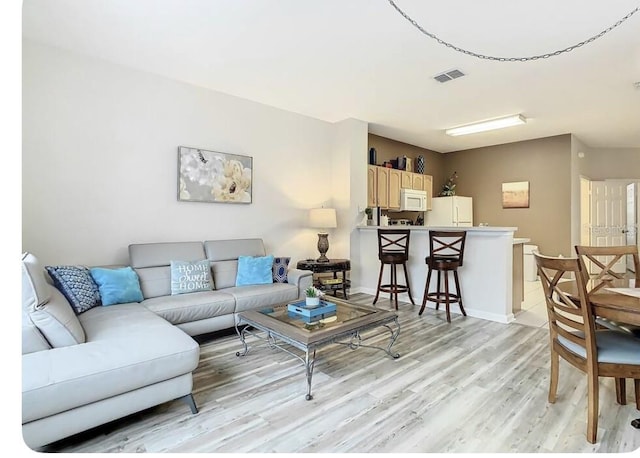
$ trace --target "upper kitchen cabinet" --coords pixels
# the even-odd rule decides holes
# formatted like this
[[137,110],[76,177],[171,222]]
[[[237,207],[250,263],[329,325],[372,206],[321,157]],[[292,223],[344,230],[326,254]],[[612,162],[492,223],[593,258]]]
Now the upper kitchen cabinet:
[[433,181],[432,176],[426,175],[390,168],[371,165],[368,165],[368,182],[367,205],[370,207],[379,207],[383,209],[392,209],[399,210],[401,205],[401,189],[406,189],[423,190],[427,192],[427,209],[431,209],[431,199],[433,195]]
[[433,177],[430,175],[421,175],[424,177],[423,188],[425,192],[426,190],[427,196],[427,210],[432,210],[433,187]]
[[377,194],[378,190],[377,183],[377,167],[369,164],[367,172],[367,207],[378,207]]
[[388,209],[400,210],[401,198],[400,192],[401,186],[401,176],[403,172],[397,169],[388,169],[389,173],[388,196],[389,196],[388,203]]
[[[390,177],[390,173],[392,169],[369,165],[368,168],[367,179],[368,183],[367,204],[370,207],[379,207],[385,209],[389,208],[389,199],[390,195],[389,191]],[[397,180],[398,192],[399,196],[399,175],[394,180],[394,184]],[[399,204],[399,197],[398,198],[398,206]]]

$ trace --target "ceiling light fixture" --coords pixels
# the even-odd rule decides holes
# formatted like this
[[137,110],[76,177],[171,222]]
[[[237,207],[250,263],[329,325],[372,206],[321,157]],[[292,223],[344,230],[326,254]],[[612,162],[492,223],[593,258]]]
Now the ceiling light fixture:
[[446,134],[452,136],[456,136],[482,132],[492,130],[499,129],[524,124],[528,121],[526,118],[520,114],[478,122],[444,130]]

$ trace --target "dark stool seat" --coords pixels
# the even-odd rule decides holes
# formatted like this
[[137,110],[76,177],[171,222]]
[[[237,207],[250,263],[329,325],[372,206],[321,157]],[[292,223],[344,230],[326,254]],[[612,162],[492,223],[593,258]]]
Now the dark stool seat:
[[[375,304],[378,300],[380,292],[386,292],[390,294],[390,301],[395,301],[395,309],[398,310],[398,294],[407,292],[411,303],[415,305],[412,297],[406,265],[409,255],[410,230],[406,229],[378,229],[378,257],[380,261],[380,270],[377,289],[373,304]],[[382,284],[383,269],[385,265],[390,265],[390,282],[387,284]],[[399,284],[397,277],[397,266],[402,264],[406,284]]]
[[[458,268],[463,265],[464,246],[466,237],[466,231],[429,231],[430,255],[425,258],[428,271],[422,304],[419,315],[423,313],[427,301],[435,302],[436,311],[441,303],[445,304],[447,321],[451,323],[450,312],[450,304],[455,303],[459,305],[462,314],[466,316],[462,300],[458,274]],[[437,271],[437,291],[429,292],[432,271]],[[449,287],[449,275],[452,271],[455,284],[455,293]],[[444,277],[444,289],[442,283],[442,277]]]

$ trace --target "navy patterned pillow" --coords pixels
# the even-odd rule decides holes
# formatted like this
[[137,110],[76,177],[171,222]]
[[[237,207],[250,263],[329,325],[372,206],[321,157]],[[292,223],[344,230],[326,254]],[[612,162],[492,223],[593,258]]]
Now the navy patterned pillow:
[[89,268],[82,266],[45,266],[46,269],[53,281],[57,289],[64,295],[71,305],[77,315],[102,304],[98,287],[92,277]]
[[290,257],[274,257],[273,266],[273,282],[284,283],[288,283],[287,274],[288,269],[288,265],[290,261]]

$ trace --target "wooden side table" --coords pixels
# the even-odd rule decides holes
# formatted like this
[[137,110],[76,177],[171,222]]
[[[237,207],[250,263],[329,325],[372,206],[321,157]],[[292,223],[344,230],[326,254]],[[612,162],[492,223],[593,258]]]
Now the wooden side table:
[[[328,292],[332,291],[334,296],[337,296],[337,291],[341,290],[345,299],[348,299],[348,289],[351,283],[346,274],[350,269],[350,259],[331,259],[327,262],[319,262],[313,259],[298,261],[297,268],[303,270],[311,270],[314,274],[314,286],[323,291]],[[323,283],[322,281],[324,277],[315,274],[333,273],[333,278]],[[339,272],[342,275],[338,276]]]

